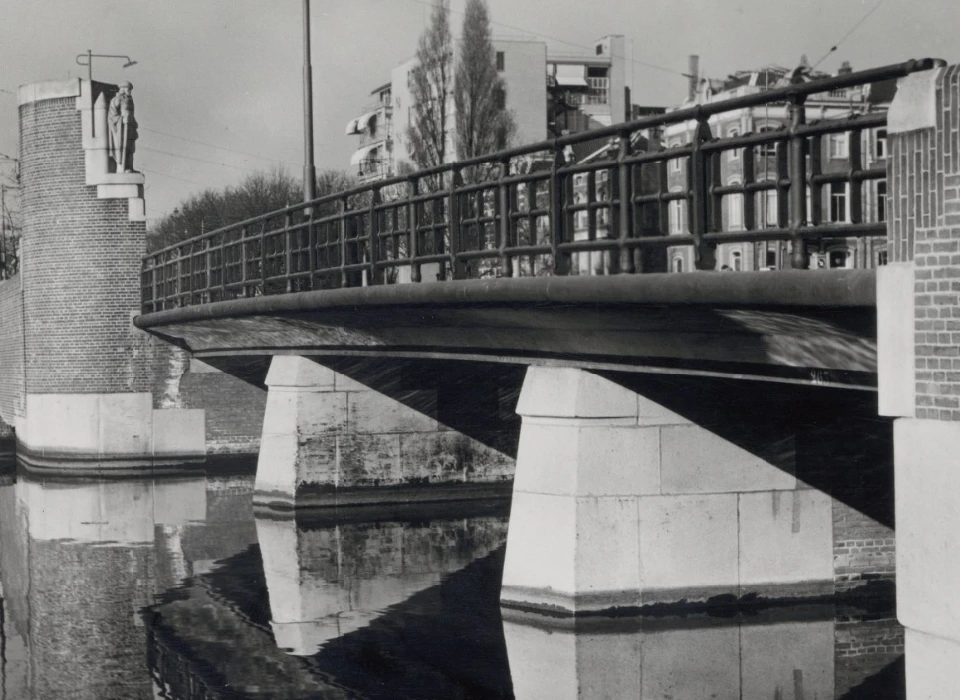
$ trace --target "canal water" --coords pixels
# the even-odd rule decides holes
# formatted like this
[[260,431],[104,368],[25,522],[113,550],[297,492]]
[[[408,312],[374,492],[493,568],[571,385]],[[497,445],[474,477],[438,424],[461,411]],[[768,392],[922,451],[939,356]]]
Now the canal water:
[[802,700],[904,698],[902,629],[896,624],[889,596],[817,606],[728,610],[678,615],[670,611],[639,617],[561,619],[500,609],[498,599],[509,512],[507,504],[332,513],[296,520],[253,511],[251,475],[226,475],[185,479],[61,482],[10,475],[0,478],[0,580],[2,595],[0,650],[0,700],[283,698],[517,698],[521,699],[638,698],[645,700]]

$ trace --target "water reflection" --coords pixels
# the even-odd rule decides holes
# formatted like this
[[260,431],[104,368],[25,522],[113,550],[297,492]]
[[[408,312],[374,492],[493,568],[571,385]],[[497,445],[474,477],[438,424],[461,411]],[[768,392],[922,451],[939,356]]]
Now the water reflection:
[[504,503],[466,510],[462,503],[438,509],[337,512],[322,519],[299,520],[252,513],[250,478],[71,482],[37,481],[0,476],[0,699],[114,698],[132,700],[159,698],[583,698],[823,700],[903,697],[902,630],[893,619],[889,599],[868,607],[850,604],[730,612],[725,616],[560,619],[500,609],[498,600],[507,523]]

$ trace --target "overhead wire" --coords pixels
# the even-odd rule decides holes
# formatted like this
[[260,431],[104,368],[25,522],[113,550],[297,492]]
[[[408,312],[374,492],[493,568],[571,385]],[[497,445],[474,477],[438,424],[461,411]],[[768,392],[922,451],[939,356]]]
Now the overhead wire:
[[837,50],[840,45],[857,29],[883,4],[884,0],[879,0],[875,6],[870,10],[834,45],[812,66],[811,70],[815,69],[818,66],[828,57]]
[[271,162],[282,163],[289,165],[298,165],[282,159],[268,157],[258,154],[222,146],[208,142],[192,139],[161,131],[156,129],[144,127],[138,127],[140,130],[195,144],[256,158]]

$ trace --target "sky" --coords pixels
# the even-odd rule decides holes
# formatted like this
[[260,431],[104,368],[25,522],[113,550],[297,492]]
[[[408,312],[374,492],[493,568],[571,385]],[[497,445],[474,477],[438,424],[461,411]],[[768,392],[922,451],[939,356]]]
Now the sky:
[[[138,65],[124,69],[122,60],[94,59],[94,79],[109,82],[132,81],[140,131],[135,166],[145,173],[148,223],[168,213],[192,193],[235,184],[252,172],[281,166],[299,178],[303,169],[302,74],[302,0],[0,0],[0,154],[16,157],[18,148],[17,86],[25,84],[87,75],[75,57],[86,52],[129,55]],[[699,54],[702,75],[721,78],[735,71],[773,64],[794,67],[803,53],[822,70],[835,71],[845,59],[857,70],[927,56],[960,62],[960,11],[952,0],[865,0],[487,0],[495,37],[544,40],[552,53],[589,53],[594,40],[608,34],[625,34],[632,46],[632,69],[628,74],[634,103],[673,106],[685,97],[688,54]],[[346,122],[362,113],[372,89],[389,80],[390,68],[412,56],[428,18],[430,0],[311,0],[311,23],[316,167],[347,169],[358,138],[344,135]],[[453,34],[458,35],[466,0],[451,0]],[[0,159],[0,169],[13,167]]]

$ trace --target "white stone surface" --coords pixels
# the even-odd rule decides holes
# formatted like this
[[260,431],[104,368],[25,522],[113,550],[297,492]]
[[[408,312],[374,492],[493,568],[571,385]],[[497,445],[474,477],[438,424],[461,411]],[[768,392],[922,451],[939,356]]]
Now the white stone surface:
[[153,409],[152,455],[206,455],[205,409],[195,409],[169,408],[171,409]]
[[644,590],[682,589],[721,586],[736,591],[738,584],[738,549],[737,494],[713,494],[708,495],[657,496],[640,498],[639,503],[640,547],[640,573]]
[[827,494],[813,489],[744,493],[739,495],[739,541],[740,585],[745,592],[755,585],[808,583],[832,581],[834,575],[832,498]]
[[137,198],[141,196],[141,186],[137,184],[101,184],[97,185],[97,199],[126,198]]
[[909,700],[955,700],[960,686],[960,644],[953,640],[938,637],[907,628],[905,632],[906,695]]
[[894,424],[897,590],[898,619],[906,628],[960,642],[960,599],[957,595],[960,567],[960,510],[957,499],[960,494],[960,422],[900,418]]
[[795,488],[797,483],[795,476],[706,429],[695,425],[669,426],[662,428],[662,448],[661,489],[664,494],[723,493]]
[[902,133],[925,128],[936,128],[936,85],[943,68],[936,68],[932,70],[913,73],[898,80],[896,95],[888,110],[887,119],[887,134]]
[[574,368],[533,366],[528,368],[518,402],[517,413],[522,416],[580,417],[591,418],[629,417],[636,418],[638,410],[636,393],[595,374]]
[[145,201],[143,197],[128,198],[128,221],[146,221],[146,216]]
[[345,392],[340,395],[347,397],[347,427],[350,432],[359,433],[382,433],[437,432],[438,424],[436,420],[407,406],[392,398],[377,392],[364,390],[359,392]]
[[915,392],[915,316],[914,291],[915,270],[913,261],[890,263],[877,269],[877,348],[879,415],[898,417],[915,417]]
[[40,453],[67,453],[108,456],[131,455],[150,455],[152,434],[152,397],[148,392],[111,394],[26,394],[26,429],[23,441],[28,448]]
[[641,583],[640,576],[641,560],[640,551],[638,499],[634,497],[581,497],[576,500],[577,533],[574,542],[576,549],[574,563],[575,591],[577,595],[591,595],[602,594],[604,599],[617,600],[619,605],[639,606]]
[[659,493],[660,438],[658,429],[633,426],[613,426],[581,421],[565,421],[561,419],[524,419],[516,460],[525,467],[517,470],[514,489],[531,492],[572,495],[634,495]]
[[569,596],[575,592],[576,574],[575,570],[577,541],[576,498],[530,493],[515,490],[511,506],[510,521],[503,574],[503,585],[531,589],[548,589],[552,592]]
[[34,102],[80,96],[81,92],[81,80],[77,78],[72,79],[40,82],[20,86],[18,90],[18,102],[20,106]]
[[295,355],[278,355],[273,357],[264,383],[272,389],[283,387],[306,388],[317,391],[326,390],[331,392],[334,388],[334,372],[306,358]]

